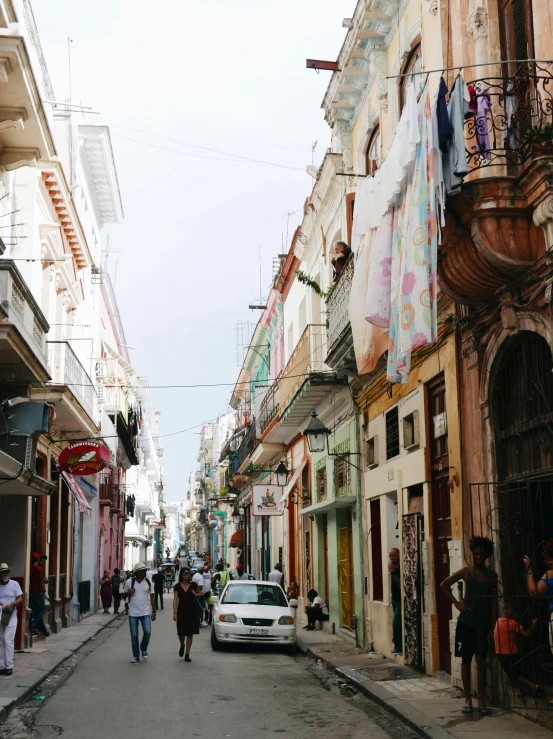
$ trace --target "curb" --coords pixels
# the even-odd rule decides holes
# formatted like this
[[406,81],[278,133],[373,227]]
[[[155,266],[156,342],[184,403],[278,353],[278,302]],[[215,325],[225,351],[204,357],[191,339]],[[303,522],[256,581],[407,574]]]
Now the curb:
[[37,687],[41,685],[56,669],[68,659],[80,651],[80,649],[118,618],[122,614],[111,614],[110,618],[96,627],[91,633],[73,648],[69,648],[52,656],[43,666],[38,668],[28,677],[22,680],[16,685],[7,681],[0,683],[0,692],[4,686],[11,695],[5,697],[0,693],[0,726],[4,723],[13,709],[28,699]]
[[355,669],[347,667],[337,667],[330,661],[315,650],[312,649],[300,639],[297,639],[296,646],[302,653],[311,658],[322,663],[349,683],[353,685],[360,692],[383,708],[426,739],[450,739],[455,736],[440,726],[431,718],[395,695],[384,687],[376,683]]

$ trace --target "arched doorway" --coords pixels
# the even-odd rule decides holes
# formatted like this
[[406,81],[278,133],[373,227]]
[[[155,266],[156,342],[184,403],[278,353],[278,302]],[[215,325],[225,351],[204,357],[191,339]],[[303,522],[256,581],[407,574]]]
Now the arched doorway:
[[492,369],[490,388],[490,406],[494,440],[497,480],[495,500],[486,512],[487,522],[481,528],[492,532],[498,552],[500,591],[505,602],[510,603],[520,615],[523,623],[528,627],[532,617],[539,617],[539,627],[531,641],[524,648],[530,656],[535,676],[539,680],[540,662],[553,660],[549,647],[549,615],[547,602],[529,597],[522,560],[526,553],[533,559],[535,577],[540,578],[545,570],[542,556],[545,542],[553,537],[553,363],[551,350],[546,340],[536,333],[523,330],[505,344]]

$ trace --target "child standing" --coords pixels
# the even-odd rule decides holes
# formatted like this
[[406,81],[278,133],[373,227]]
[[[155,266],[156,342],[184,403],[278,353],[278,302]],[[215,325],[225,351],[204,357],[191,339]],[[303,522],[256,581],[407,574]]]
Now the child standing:
[[523,695],[522,685],[529,687],[534,697],[539,692],[539,686],[532,682],[522,675],[521,662],[517,640],[518,635],[528,639],[535,632],[538,623],[537,619],[533,619],[529,629],[525,629],[520,623],[510,604],[505,604],[503,611],[503,616],[498,619],[494,631],[494,639],[496,655],[503,670],[512,684],[518,686],[519,694]]

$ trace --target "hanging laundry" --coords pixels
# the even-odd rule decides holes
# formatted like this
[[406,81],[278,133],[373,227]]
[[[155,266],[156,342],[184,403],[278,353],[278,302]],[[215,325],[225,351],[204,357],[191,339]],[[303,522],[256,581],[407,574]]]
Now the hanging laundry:
[[446,193],[451,196],[460,192],[462,182],[468,171],[468,163],[465,145],[464,122],[465,116],[469,111],[469,105],[470,95],[466,84],[462,76],[458,75],[453,86],[447,108],[452,130],[452,140],[447,153],[443,158],[443,171]]
[[518,127],[517,126],[515,101],[513,93],[513,82],[511,79],[507,86],[505,98],[505,107],[507,131],[507,135],[505,138],[505,142],[506,148],[513,150],[517,149],[519,145]]
[[352,227],[351,248],[355,255],[358,251],[361,238],[367,233],[368,229],[370,201],[371,177],[362,177],[358,178]]
[[392,263],[392,251],[395,208],[392,208],[383,218],[373,239],[369,260],[368,281],[369,288],[367,292],[365,315],[367,321],[373,325],[388,329],[390,324]]
[[420,139],[420,135],[417,118],[417,103],[414,82],[407,89],[406,100],[393,142],[383,163],[370,181],[369,190],[369,209],[368,226],[373,229],[378,228],[383,217],[397,200],[402,190],[402,186],[413,167],[417,146]]
[[452,138],[452,128],[447,107],[446,97],[448,93],[448,87],[443,77],[441,77],[435,103],[436,110],[435,115],[437,123],[439,139],[439,148],[444,154],[448,151]]
[[467,87],[468,93],[468,109],[465,113],[465,118],[469,118],[477,114],[477,94],[474,85],[468,83]]
[[397,228],[394,221],[392,255],[391,323],[387,378],[392,382],[406,382],[409,376],[412,352],[426,345],[434,343],[437,338],[437,239],[438,227],[434,170],[434,153],[436,146],[433,137],[432,107],[429,92],[424,90],[419,106],[421,141],[417,149],[414,173],[407,183],[400,209],[397,213]]
[[476,132],[476,150],[485,158],[491,160],[489,128],[492,123],[489,117],[492,107],[492,105],[489,93],[489,88],[483,88],[478,91],[477,99]]
[[440,99],[438,94],[435,99],[432,115],[432,135],[433,143],[434,181],[438,219],[438,243],[441,244],[441,230],[445,225],[445,185],[443,175],[443,161],[441,146],[441,138],[439,128],[438,111],[438,107]]

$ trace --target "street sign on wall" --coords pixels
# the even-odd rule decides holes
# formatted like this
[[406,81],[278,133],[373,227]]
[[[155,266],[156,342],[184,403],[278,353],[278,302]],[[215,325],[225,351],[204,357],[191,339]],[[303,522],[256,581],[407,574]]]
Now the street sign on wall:
[[283,494],[283,488],[278,485],[254,485],[252,495],[252,511],[254,516],[276,516],[283,515],[284,511],[284,507],[278,506]]

